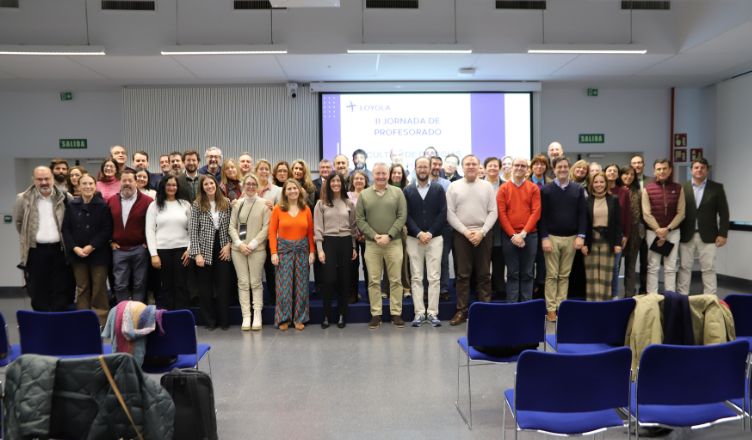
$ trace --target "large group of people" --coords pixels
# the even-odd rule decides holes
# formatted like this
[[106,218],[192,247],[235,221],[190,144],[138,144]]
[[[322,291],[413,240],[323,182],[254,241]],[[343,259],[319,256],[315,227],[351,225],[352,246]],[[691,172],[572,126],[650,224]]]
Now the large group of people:
[[449,297],[449,253],[453,254],[457,308],[450,325],[465,323],[472,289],[480,301],[490,301],[495,297],[514,303],[544,296],[549,320],[555,321],[560,301],[575,296],[603,302],[619,296],[618,276],[624,259],[624,296],[658,292],[660,267],[664,266],[664,289],[688,294],[694,258],[699,257],[704,293],[716,294],[715,251],[726,243],[730,215],[722,184],[707,179],[711,165],[702,157],[691,162],[691,180],[682,185],[674,182],[671,161],[655,160],[652,177],[646,176],[643,156],[635,155],[627,166],[571,161],[559,142],[551,142],[546,153],[530,158],[441,155],[433,146],[426,149],[409,170],[399,154],[392,155],[392,164],[377,162],[367,169],[367,151],[356,149],[351,158],[341,155],[320,161],[316,180],[305,160],[271,162],[244,152],[236,159],[224,158],[221,149],[210,146],[203,156],[193,150],[159,156],[160,173],[149,172],[149,155],[143,151],[133,152],[130,165],[125,147],[114,145],[96,175],[61,158],[33,170],[33,184],[17,197],[14,213],[27,289],[35,310],[64,310],[74,300],[77,308],[95,310],[103,324],[112,301],[147,301],[150,293],[160,308],[179,309],[198,303],[202,323],[209,329],[228,329],[231,296],[237,294],[242,316],[242,330],[261,330],[265,277],[269,301],[275,303],[274,326],[302,330],[309,319],[309,283],[311,266],[324,306],[323,326],[346,326],[348,303],[359,300],[358,279],[362,267],[372,316],[369,329],[381,326],[383,298],[388,298],[391,323],[404,327],[402,298],[410,294],[415,308],[411,326],[440,326],[439,301]]

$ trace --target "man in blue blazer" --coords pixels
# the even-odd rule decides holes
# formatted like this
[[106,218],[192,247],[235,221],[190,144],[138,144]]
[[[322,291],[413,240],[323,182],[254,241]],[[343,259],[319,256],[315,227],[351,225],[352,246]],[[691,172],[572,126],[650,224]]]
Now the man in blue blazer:
[[[446,196],[443,188],[439,183],[431,181],[431,161],[426,157],[420,157],[415,160],[415,169],[416,179],[404,189],[408,214],[406,224],[408,232],[406,248],[411,270],[411,290],[413,294],[414,311],[415,316],[411,326],[420,327],[426,320],[436,327],[441,325],[438,315],[443,240],[442,233],[447,223]],[[424,264],[427,272],[428,286],[428,309],[426,309],[423,292]]]

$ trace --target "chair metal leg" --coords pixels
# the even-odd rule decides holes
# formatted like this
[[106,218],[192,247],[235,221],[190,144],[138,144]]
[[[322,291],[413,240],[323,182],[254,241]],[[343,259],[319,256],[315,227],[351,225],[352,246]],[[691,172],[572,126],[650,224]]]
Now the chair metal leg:
[[505,440],[506,428],[506,420],[507,406],[506,398],[504,398],[503,406],[502,419],[502,440]]
[[[458,347],[458,361],[457,384],[457,400],[455,401],[455,405],[460,415],[468,428],[468,429],[472,430],[472,405],[471,400],[470,377],[470,365],[469,354],[466,354],[466,364],[462,366],[461,361],[462,351],[460,347]],[[459,399],[460,399],[460,370],[463,366],[467,368],[468,386],[468,400],[469,404],[468,407],[469,411],[467,417],[462,411]]]

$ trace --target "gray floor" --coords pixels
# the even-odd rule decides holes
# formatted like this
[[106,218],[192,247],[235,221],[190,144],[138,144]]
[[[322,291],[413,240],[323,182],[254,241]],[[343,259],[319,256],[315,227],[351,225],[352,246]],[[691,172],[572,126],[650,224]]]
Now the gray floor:
[[[388,323],[376,330],[369,330],[365,324],[353,324],[342,330],[335,327],[324,330],[314,325],[301,332],[293,330],[281,332],[266,325],[261,332],[241,332],[238,327],[210,332],[199,328],[199,340],[212,345],[211,356],[220,439],[267,438],[350,439],[499,439],[502,431],[502,392],[513,385],[514,365],[475,367],[473,371],[473,430],[468,430],[454,407],[457,378],[457,338],[465,333],[465,326],[450,327],[446,321],[441,328],[423,327],[398,329]],[[742,433],[740,423],[722,425],[694,432],[684,430],[674,431],[667,439],[752,439],[750,432]],[[18,341],[15,319],[15,310],[29,307],[28,300],[16,299],[0,299],[0,309],[7,320],[12,341]],[[626,430],[613,430],[604,435],[608,439],[627,438]],[[520,438],[545,438],[540,434],[526,433]],[[208,365],[204,360],[200,369],[208,371]],[[729,291],[722,288],[721,296]]]

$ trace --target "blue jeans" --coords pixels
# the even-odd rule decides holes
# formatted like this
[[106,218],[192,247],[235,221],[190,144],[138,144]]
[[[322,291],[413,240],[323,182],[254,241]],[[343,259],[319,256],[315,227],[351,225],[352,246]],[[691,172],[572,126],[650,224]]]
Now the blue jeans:
[[538,244],[538,238],[537,233],[529,233],[525,239],[525,246],[520,248],[516,246],[511,242],[511,238],[504,234],[502,238],[502,244],[504,252],[505,262],[507,266],[507,280],[506,289],[508,302],[528,301],[532,299],[533,283],[533,270]]

